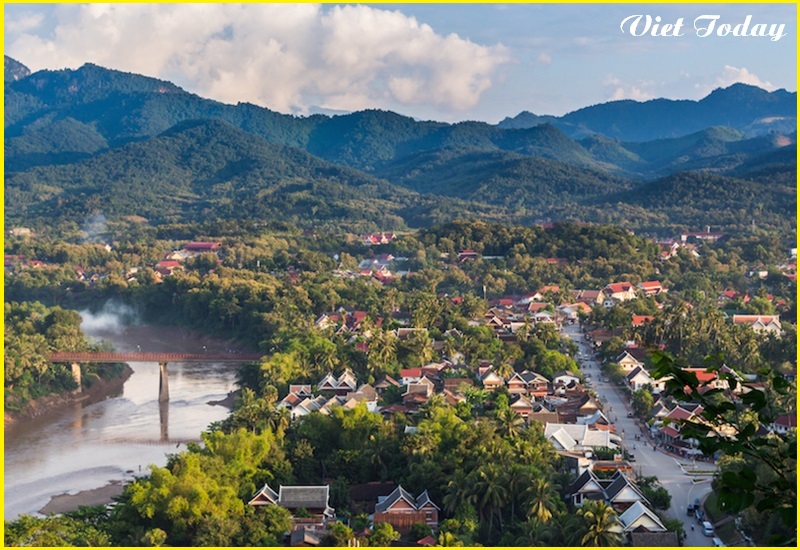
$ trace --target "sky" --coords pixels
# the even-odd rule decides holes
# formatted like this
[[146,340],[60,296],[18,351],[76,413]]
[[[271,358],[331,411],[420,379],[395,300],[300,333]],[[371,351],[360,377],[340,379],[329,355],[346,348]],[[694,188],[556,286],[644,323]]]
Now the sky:
[[[415,118],[446,121],[479,120],[494,123],[525,110],[538,114],[562,115],[585,106],[621,99],[700,99],[716,88],[742,82],[772,89],[796,90],[797,21],[794,4],[140,4],[4,4],[5,53],[34,70],[76,68],[87,62],[168,80],[195,94],[227,103],[249,102],[285,113],[307,115],[316,112],[334,113],[376,108],[390,110]],[[748,31],[783,25],[783,37],[720,35],[716,32],[725,24],[741,28],[749,20]],[[666,36],[652,35],[653,25],[644,32],[645,15],[661,25],[683,22],[679,36],[667,28]],[[713,34],[699,37],[693,25],[697,17],[718,14]],[[644,16],[635,30],[621,23],[632,14]]]

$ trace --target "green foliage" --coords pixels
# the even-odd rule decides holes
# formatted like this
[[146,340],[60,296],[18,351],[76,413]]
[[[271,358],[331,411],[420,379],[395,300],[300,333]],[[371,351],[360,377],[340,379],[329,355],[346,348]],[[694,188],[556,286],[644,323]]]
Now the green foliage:
[[641,418],[648,418],[653,407],[654,399],[651,392],[646,387],[633,392],[631,403],[634,410],[635,414]]
[[[759,424],[770,425],[778,415],[788,412],[778,408],[771,394],[784,395],[790,392],[789,383],[778,373],[765,368],[760,374],[769,383],[765,390],[749,388],[748,392],[742,394],[740,402],[735,403],[725,398],[721,390],[712,390],[699,394],[697,376],[681,370],[681,364],[668,353],[654,353],[655,377],[669,377],[666,390],[670,394],[687,394],[695,402],[702,404],[703,411],[699,420],[681,422],[682,437],[697,439],[701,450],[708,455],[719,453],[728,458],[721,467],[714,483],[720,509],[734,514],[749,510],[775,517],[778,521],[773,531],[763,535],[770,543],[793,544],[796,539],[797,497],[796,488],[796,432],[757,434]],[[707,359],[708,369],[719,373],[719,377],[732,385],[736,383],[734,374],[719,371],[723,364],[720,356]]]
[[[62,393],[75,390],[77,386],[69,368],[63,364],[49,363],[49,354],[54,351],[88,351],[92,349],[80,328],[81,318],[77,312],[63,309],[58,306],[49,308],[38,302],[5,302],[4,358],[5,402],[6,410],[21,410],[29,400],[53,393]],[[90,365],[81,366],[83,376],[87,381],[87,386],[92,379],[109,378],[122,372],[121,365]]]
[[109,546],[111,542],[110,536],[100,528],[79,520],[64,516],[37,518],[27,515],[23,515],[13,521],[6,521],[4,525],[4,546],[28,546],[41,547],[64,546],[87,546],[94,547]]
[[400,534],[388,523],[377,523],[374,527],[369,537],[370,546],[389,546],[394,542],[400,539]]

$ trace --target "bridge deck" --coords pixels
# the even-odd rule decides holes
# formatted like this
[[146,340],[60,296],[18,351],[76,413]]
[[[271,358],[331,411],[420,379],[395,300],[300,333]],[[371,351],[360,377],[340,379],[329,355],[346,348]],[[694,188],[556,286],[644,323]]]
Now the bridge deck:
[[104,363],[127,362],[156,362],[160,363],[169,362],[251,362],[261,360],[262,354],[237,354],[191,353],[160,353],[134,352],[130,353],[110,352],[53,352],[49,358],[51,362],[67,362],[71,363],[92,362]]

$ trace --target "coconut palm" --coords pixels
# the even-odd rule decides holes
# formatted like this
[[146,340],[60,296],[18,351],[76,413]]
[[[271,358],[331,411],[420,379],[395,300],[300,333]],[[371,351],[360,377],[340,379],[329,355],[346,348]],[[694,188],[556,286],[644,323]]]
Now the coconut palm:
[[443,498],[443,504],[445,511],[453,515],[463,502],[471,505],[476,502],[476,496],[467,480],[467,476],[461,468],[456,469],[447,485],[446,493]]
[[476,481],[473,488],[476,495],[479,512],[482,518],[489,518],[487,538],[491,538],[494,517],[500,515],[500,511],[507,501],[508,497],[508,492],[503,482],[503,473],[500,467],[497,463],[483,464],[476,472]]
[[603,501],[599,500],[590,500],[585,502],[577,512],[583,519],[585,532],[581,540],[581,546],[619,546],[622,542],[622,537],[620,533],[616,531],[618,525],[615,511],[607,504]]
[[558,505],[553,489],[549,482],[543,479],[535,479],[528,488],[527,495],[527,504],[528,514],[544,524],[546,524],[552,518],[555,511],[557,511]]
[[516,438],[519,434],[524,421],[521,415],[511,408],[500,409],[497,413],[498,431],[502,436],[512,439]]

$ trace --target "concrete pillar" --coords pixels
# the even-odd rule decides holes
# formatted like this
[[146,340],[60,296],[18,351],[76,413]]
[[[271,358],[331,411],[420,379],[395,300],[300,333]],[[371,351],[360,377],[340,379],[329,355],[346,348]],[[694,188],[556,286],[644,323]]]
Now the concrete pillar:
[[168,428],[168,419],[169,403],[165,400],[159,401],[160,437],[161,441],[169,441]]
[[72,363],[71,365],[73,377],[77,385],[77,391],[81,391],[82,389],[81,368],[79,363]]
[[159,390],[159,401],[169,401],[168,377],[167,362],[162,362],[158,364],[160,369]]

